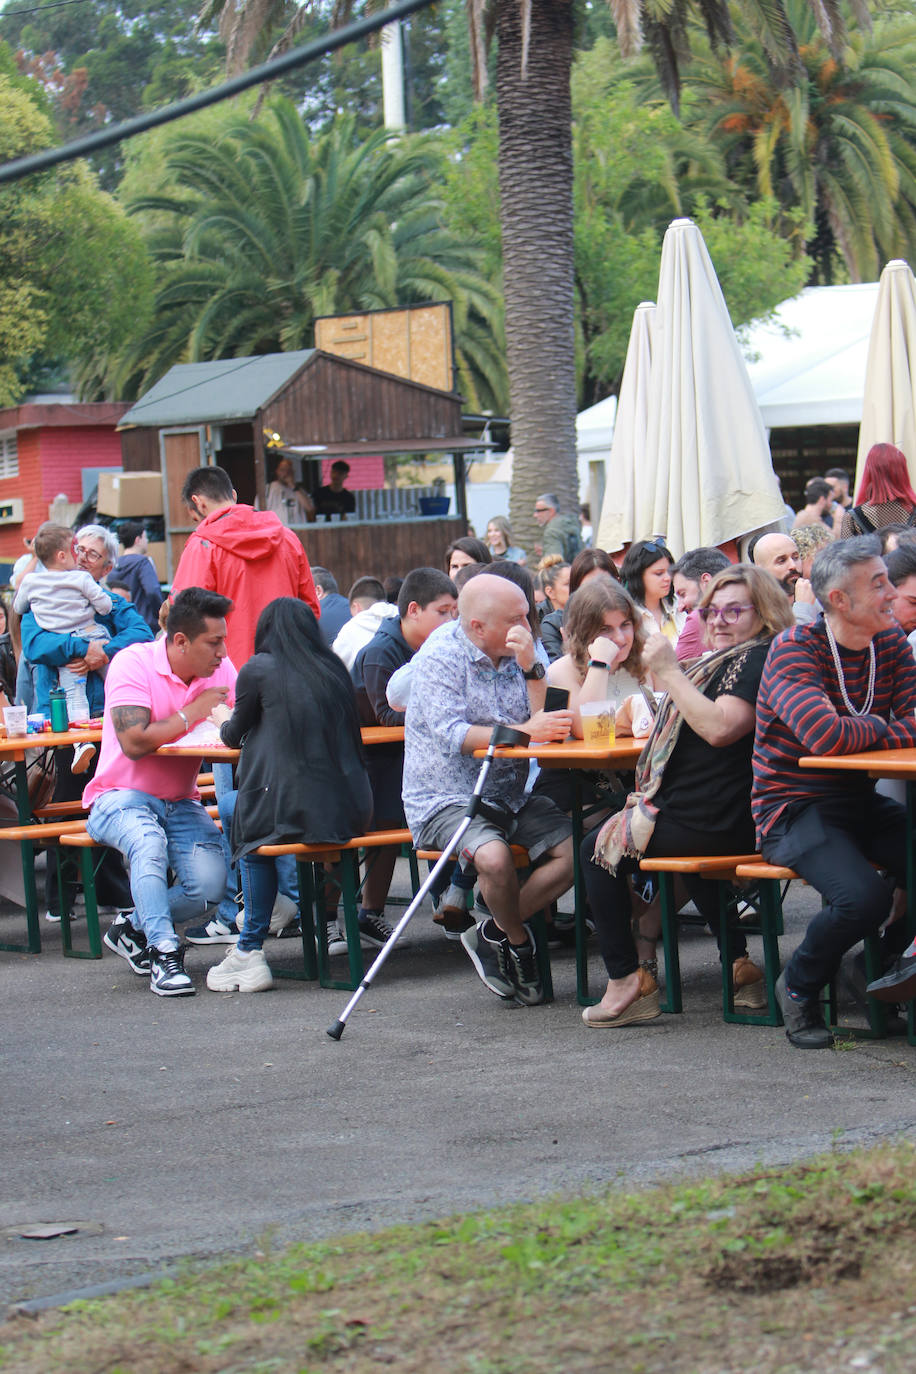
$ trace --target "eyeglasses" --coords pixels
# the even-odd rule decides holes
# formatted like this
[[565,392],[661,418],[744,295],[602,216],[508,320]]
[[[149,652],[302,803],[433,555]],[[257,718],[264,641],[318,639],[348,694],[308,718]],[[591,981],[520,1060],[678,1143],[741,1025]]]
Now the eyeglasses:
[[76,556],[85,558],[87,562],[94,563],[101,561],[105,555],[89,548],[83,545],[74,545],[74,552]]
[[705,623],[711,620],[720,619],[726,625],[736,624],[744,612],[756,612],[756,608],[751,604],[729,603],[721,607],[708,605],[699,609],[699,616]]

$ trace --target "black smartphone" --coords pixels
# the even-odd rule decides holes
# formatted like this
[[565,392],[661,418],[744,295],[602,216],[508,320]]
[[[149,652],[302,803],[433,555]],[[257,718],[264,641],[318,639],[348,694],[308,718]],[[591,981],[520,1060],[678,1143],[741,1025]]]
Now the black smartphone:
[[546,690],[545,701],[543,709],[548,712],[568,709],[569,698],[569,694],[568,690],[549,685]]

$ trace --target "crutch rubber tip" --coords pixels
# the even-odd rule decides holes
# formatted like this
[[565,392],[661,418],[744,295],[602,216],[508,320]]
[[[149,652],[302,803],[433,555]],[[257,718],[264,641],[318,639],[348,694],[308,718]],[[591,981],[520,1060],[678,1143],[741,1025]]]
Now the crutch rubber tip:
[[339,1041],[345,1028],[345,1022],[338,1019],[325,1033],[334,1040]]

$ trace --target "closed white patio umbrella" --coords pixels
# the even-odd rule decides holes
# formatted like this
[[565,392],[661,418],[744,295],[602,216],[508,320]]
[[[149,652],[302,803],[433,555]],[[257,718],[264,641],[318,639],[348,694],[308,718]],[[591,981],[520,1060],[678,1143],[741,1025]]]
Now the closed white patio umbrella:
[[654,327],[645,461],[637,477],[634,539],[664,532],[674,556],[701,545],[719,545],[784,518],[784,508],[760,413],[720,286],[700,230],[690,219],[678,219],[669,226],[663,242]]
[[855,487],[857,491],[868,452],[874,443],[890,442],[906,454],[911,483],[916,481],[916,279],[907,262],[895,259],[887,264],[881,274],[867,353],[862,417],[860,425]]
[[653,325],[656,308],[654,302],[641,302],[634,313],[618,401],[613,441],[607,469],[604,499],[594,545],[612,553],[622,550],[626,544],[641,536],[643,513],[648,520],[647,497],[651,497],[651,484],[646,475],[646,452]]

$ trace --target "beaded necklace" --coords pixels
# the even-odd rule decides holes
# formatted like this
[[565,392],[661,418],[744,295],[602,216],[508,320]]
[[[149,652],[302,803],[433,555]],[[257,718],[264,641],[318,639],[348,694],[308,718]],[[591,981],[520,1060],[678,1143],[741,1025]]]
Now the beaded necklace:
[[844,674],[836,641],[829,621],[825,616],[824,620],[828,642],[830,647],[837,675],[840,692],[843,700],[850,714],[857,717],[866,715],[870,713],[874,698],[876,671],[876,656],[873,641],[869,643],[869,676],[868,687],[865,701],[861,710],[854,707],[847,692]]

